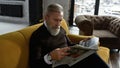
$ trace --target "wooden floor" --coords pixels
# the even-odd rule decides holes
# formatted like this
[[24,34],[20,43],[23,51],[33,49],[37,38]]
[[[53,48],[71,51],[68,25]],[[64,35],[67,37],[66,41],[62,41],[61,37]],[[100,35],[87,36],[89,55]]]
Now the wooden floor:
[[110,52],[110,64],[111,62],[110,66],[112,67],[109,68],[120,68],[120,52]]

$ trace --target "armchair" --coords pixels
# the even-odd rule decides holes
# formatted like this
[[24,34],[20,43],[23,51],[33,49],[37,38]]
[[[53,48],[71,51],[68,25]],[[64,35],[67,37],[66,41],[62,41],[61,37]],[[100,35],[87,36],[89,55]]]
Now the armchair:
[[100,38],[100,42],[102,45],[107,47],[111,49],[120,49],[120,18],[115,17],[111,16],[105,16],[91,15],[79,15],[75,18],[75,22],[77,26],[80,30],[79,29],[79,34],[86,35],[91,35],[98,36]]
[[[40,24],[33,25],[20,30],[5,34],[1,35],[0,36],[0,68],[29,68],[28,62],[29,54],[29,40],[32,33],[34,31],[39,27],[43,24],[42,23],[38,23]],[[91,37],[93,36],[87,36],[73,35],[69,33],[69,30],[67,25],[64,19],[62,22],[62,25],[61,26],[66,30],[67,34],[67,35],[71,40],[72,42],[76,42],[76,43],[85,38]],[[106,64],[108,64],[109,58],[109,48],[104,47],[100,46],[98,52],[97,50],[98,55],[103,59],[104,62],[105,60]]]

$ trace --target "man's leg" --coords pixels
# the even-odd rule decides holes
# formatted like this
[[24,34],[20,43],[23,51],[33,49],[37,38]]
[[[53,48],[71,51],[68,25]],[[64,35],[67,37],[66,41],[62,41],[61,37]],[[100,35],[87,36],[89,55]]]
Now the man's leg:
[[95,53],[93,54],[81,61],[71,67],[72,68],[89,68],[87,67],[94,68],[109,68],[109,67],[99,56]]

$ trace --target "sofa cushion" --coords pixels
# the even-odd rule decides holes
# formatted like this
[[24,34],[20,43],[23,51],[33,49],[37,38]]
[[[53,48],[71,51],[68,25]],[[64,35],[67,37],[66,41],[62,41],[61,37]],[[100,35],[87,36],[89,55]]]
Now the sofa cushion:
[[107,37],[112,38],[116,38],[118,37],[109,31],[107,30],[93,30],[93,35],[97,36],[98,37]]

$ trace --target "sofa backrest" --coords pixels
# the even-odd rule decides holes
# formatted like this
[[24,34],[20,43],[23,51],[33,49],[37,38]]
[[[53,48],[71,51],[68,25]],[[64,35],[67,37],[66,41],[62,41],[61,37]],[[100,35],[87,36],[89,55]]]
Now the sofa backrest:
[[105,16],[91,15],[81,15],[79,16],[83,16],[88,20],[94,24],[94,29],[102,30],[105,29],[107,30],[109,27],[109,23],[117,17],[109,16]]
[[28,45],[29,43],[29,41],[30,37],[35,30],[40,27],[43,23],[41,23],[34,25],[30,26],[18,31],[19,32],[24,36],[25,40],[27,43]]
[[8,33],[0,36],[0,68],[27,68],[28,62],[27,63],[28,59],[28,46],[23,35],[19,32],[10,32],[12,33]]
[[116,35],[120,37],[120,18],[118,18],[114,19],[114,20],[110,22],[109,27],[110,32],[111,32]]

